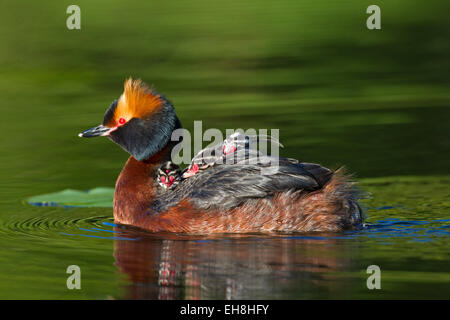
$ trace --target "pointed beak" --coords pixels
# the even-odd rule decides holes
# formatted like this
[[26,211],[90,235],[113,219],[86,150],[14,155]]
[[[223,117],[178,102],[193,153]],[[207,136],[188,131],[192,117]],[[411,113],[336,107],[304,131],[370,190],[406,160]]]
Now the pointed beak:
[[84,131],[83,132],[78,134],[79,137],[88,137],[86,138],[101,136],[105,136],[116,129],[115,127],[111,128],[103,125],[99,125],[99,126],[94,127]]

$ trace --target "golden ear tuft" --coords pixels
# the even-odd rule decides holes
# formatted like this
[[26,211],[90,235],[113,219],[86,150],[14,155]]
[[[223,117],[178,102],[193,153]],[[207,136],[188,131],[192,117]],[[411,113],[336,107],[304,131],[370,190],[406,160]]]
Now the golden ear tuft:
[[154,92],[140,79],[134,80],[130,77],[124,82],[124,91],[118,102],[117,108],[115,112],[115,119],[124,118],[129,121],[132,118],[143,118],[163,106],[163,102],[160,95]]

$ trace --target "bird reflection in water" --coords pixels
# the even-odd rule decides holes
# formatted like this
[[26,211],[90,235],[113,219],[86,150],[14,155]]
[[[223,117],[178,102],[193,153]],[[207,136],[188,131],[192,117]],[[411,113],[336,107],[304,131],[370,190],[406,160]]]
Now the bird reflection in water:
[[351,264],[348,254],[340,252],[336,240],[328,239],[321,235],[305,236],[280,235],[276,236],[247,235],[219,236],[180,236],[172,234],[159,235],[133,231],[133,237],[138,239],[131,241],[116,240],[114,248],[115,262],[121,273],[126,274],[125,294],[118,298],[132,299],[290,299],[313,298],[328,291],[339,291],[332,279],[334,273],[348,269]]

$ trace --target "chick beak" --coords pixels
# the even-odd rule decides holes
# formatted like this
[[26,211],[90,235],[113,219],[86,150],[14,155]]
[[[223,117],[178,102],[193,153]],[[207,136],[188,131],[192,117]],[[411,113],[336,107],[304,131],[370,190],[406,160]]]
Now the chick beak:
[[84,131],[83,132],[78,134],[79,137],[88,137],[86,138],[101,136],[105,136],[116,129],[115,127],[111,128],[103,125],[99,125],[99,126],[94,127]]

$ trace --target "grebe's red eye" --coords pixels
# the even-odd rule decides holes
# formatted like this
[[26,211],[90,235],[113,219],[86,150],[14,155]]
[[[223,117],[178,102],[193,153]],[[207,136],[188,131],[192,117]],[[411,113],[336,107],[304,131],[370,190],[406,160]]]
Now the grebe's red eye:
[[125,118],[119,118],[118,123],[121,125],[125,124],[126,122]]

